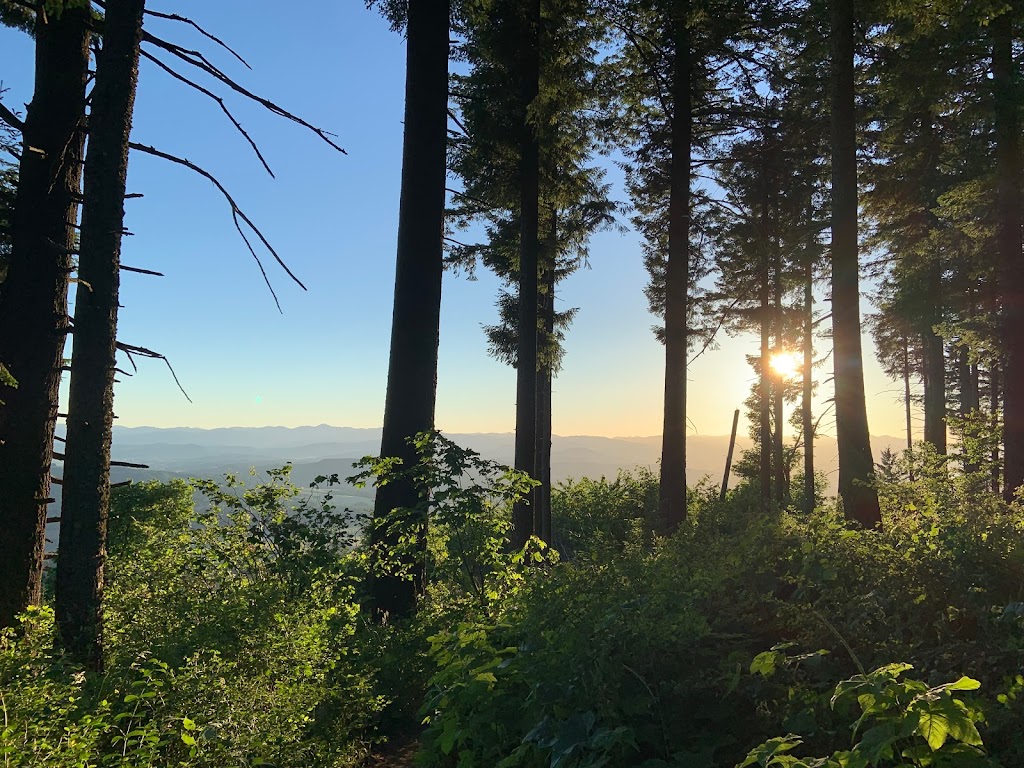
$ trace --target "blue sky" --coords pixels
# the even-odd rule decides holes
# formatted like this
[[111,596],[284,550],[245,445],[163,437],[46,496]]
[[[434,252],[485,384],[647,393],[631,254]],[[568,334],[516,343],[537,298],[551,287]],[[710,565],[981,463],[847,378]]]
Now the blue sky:
[[[167,354],[194,403],[186,402],[159,361],[141,361],[139,374],[118,384],[115,404],[119,424],[202,427],[318,424],[377,426],[381,423],[388,354],[401,157],[405,45],[380,17],[355,0],[313,0],[297,15],[265,0],[183,0],[150,6],[190,16],[236,48],[253,66],[252,72],[181,25],[156,19],[146,22],[152,33],[205,50],[217,64],[249,88],[335,134],[348,155],[339,154],[309,132],[233,95],[226,102],[261,148],[277,178],[271,179],[216,105],[143,61],[132,139],[193,160],[219,178],[309,289],[304,293],[259,249],[285,312],[279,315],[252,259],[233,227],[227,205],[207,180],[153,157],[132,154],[128,189],[146,197],[128,201],[123,263],[163,272],[166,278],[123,274],[120,339]],[[601,233],[592,242],[590,267],[567,280],[559,300],[580,310],[569,333],[563,370],[555,383],[553,427],[557,434],[651,435],[661,430],[663,350],[653,337],[643,289],[646,279],[636,234]],[[482,325],[494,323],[497,282],[482,271],[476,281],[446,274],[444,286],[437,416],[438,427],[454,432],[511,431],[514,425],[515,372],[487,357]],[[748,390],[752,375],[743,355],[757,351],[754,339],[730,339],[692,365],[689,413],[693,429],[702,434],[724,434]],[[31,98],[32,46],[28,37],[6,29],[0,30],[0,74],[6,106],[19,110]],[[887,380],[871,360],[866,381],[873,434],[901,434],[902,413]]]

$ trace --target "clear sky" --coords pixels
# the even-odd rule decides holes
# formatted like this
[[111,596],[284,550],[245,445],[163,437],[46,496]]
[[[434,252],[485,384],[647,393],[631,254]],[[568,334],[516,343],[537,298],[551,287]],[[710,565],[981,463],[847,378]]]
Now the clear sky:
[[[163,278],[123,273],[119,338],[167,354],[194,403],[186,402],[159,361],[141,361],[139,374],[118,384],[115,409],[121,425],[204,427],[319,424],[365,427],[381,424],[388,352],[400,177],[404,78],[404,42],[378,15],[354,0],[312,0],[294,14],[267,0],[184,0],[149,4],[154,9],[188,15],[236,48],[254,68],[252,72],[178,23],[148,19],[151,32],[205,50],[216,63],[250,89],[336,134],[347,155],[337,153],[312,134],[233,95],[225,100],[262,149],[277,178],[270,178],[215,104],[143,61],[132,139],[192,160],[217,175],[309,289],[304,293],[267,257],[263,260],[285,310],[279,315],[252,259],[233,227],[226,203],[205,179],[158,159],[133,153],[128,187],[145,198],[128,201],[123,263],[165,273]],[[651,435],[661,432],[663,351],[649,328],[658,321],[647,311],[639,237],[632,233],[600,233],[592,242],[590,267],[565,281],[559,301],[580,310],[568,335],[563,370],[555,383],[553,424],[556,434]],[[448,274],[444,281],[437,414],[438,427],[453,432],[509,432],[514,428],[515,371],[488,358],[482,326],[494,322],[497,282],[482,271],[476,281]],[[725,434],[753,379],[744,355],[757,352],[754,338],[727,339],[690,366],[690,429],[703,434]],[[20,33],[0,28],[0,76],[6,105],[19,111],[32,95],[32,43]],[[902,434],[903,415],[893,385],[869,356],[866,385],[872,434]]]

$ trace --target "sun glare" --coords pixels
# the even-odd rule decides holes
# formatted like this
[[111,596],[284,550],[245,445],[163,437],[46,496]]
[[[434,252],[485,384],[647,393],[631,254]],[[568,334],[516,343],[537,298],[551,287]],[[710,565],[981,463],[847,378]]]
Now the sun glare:
[[800,361],[796,353],[787,351],[775,353],[771,356],[769,363],[771,368],[776,374],[782,378],[788,379],[797,377],[800,371],[801,366]]

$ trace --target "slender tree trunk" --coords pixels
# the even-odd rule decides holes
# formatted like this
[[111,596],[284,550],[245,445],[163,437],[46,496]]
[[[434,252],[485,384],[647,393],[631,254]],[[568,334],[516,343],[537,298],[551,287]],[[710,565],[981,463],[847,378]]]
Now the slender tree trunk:
[[65,340],[69,325],[67,295],[81,176],[86,79],[89,59],[86,9],[70,8],[58,15],[39,13],[36,21],[35,92],[26,116],[15,205],[11,221],[12,248],[0,308],[0,361],[20,383],[16,388],[0,384],[0,573],[0,628],[11,625],[19,612],[40,601],[46,513],[49,500],[52,452]]
[[674,50],[672,97],[671,162],[668,253],[666,268],[665,339],[665,374],[663,439],[660,473],[660,511],[663,528],[668,532],[675,531],[686,517],[686,429],[689,263],[690,199],[692,133],[692,51],[688,24],[690,7],[689,0],[673,0],[671,22]]
[[907,451],[912,450],[913,446],[912,419],[912,408],[911,385],[910,377],[911,375],[909,353],[909,339],[904,335],[902,341],[903,341],[902,354],[902,367],[904,390],[905,424]]
[[734,412],[732,425],[727,453],[724,474],[719,499],[724,502],[728,491],[730,477],[740,414],[740,410],[736,409]]
[[60,550],[57,568],[55,605],[59,639],[72,656],[93,669],[102,669],[102,602],[109,493],[109,473],[121,244],[130,134],[136,89],[145,0],[108,0],[89,119],[89,136],[84,177],[84,194],[75,313],[75,326],[66,441]]
[[538,409],[537,432],[537,478],[541,484],[535,490],[536,503],[534,525],[535,532],[544,542],[551,543],[551,459],[552,437],[552,393],[553,375],[557,343],[554,336],[555,306],[555,290],[558,226],[557,210],[552,210],[548,237],[543,249],[543,290],[541,294],[541,323],[544,342],[543,359],[537,373]]
[[[912,416],[911,373],[909,346],[909,340],[905,334],[902,339],[903,343],[902,354],[902,367],[904,390],[905,423],[907,451],[911,451],[913,447]],[[909,479],[912,483],[915,478],[912,462],[909,471]]]
[[[776,373],[772,376],[773,388],[773,419],[775,428],[773,436],[773,447],[774,489],[773,499],[780,509],[783,505],[787,494],[788,474],[784,456],[784,398],[785,382],[782,374]],[[769,173],[769,181],[772,187],[769,191],[773,219],[768,244],[772,251],[773,300],[772,315],[773,333],[776,352],[784,352],[783,315],[783,275],[781,250],[775,231],[774,218],[777,214],[777,196],[775,192],[775,176],[772,158],[768,160],[773,172]]]
[[856,120],[854,78],[854,27],[853,0],[831,0],[832,144],[832,286],[835,402],[837,439],[839,454],[839,490],[847,517],[867,527],[880,527],[881,518],[877,494],[870,483],[874,471],[866,411],[861,343],[857,231],[858,221],[856,149]]
[[770,300],[770,268],[768,256],[769,244],[769,203],[766,159],[762,156],[760,174],[761,192],[760,229],[758,236],[760,240],[760,281],[759,291],[760,361],[758,398],[759,428],[759,484],[762,510],[770,510],[772,498],[772,455],[770,353],[770,323],[771,319]]
[[[960,418],[968,418],[978,413],[977,368],[970,363],[970,352],[966,346],[961,346],[958,352],[957,369],[960,386]],[[961,452],[964,456],[963,471],[968,474],[977,472],[979,467],[976,462],[968,460],[965,452],[962,448]]]
[[772,498],[772,444],[771,411],[770,348],[770,327],[769,323],[770,309],[767,264],[762,274],[760,316],[760,342],[759,415],[759,453],[760,463],[759,470],[760,491],[762,510],[770,510]]
[[[539,42],[540,28],[540,0],[529,0],[519,8],[521,29],[520,60],[521,117],[519,187],[520,199],[520,255],[518,297],[517,393],[516,409],[515,468],[537,479],[538,411],[538,329],[539,295],[539,197],[540,163],[539,137],[528,116],[528,109],[538,95],[540,60]],[[531,535],[539,532],[534,529],[534,507],[536,503],[536,493],[531,493],[528,498],[516,504],[513,511],[512,545],[517,548],[524,546]]]
[[[408,468],[419,460],[408,439],[434,427],[443,255],[442,247],[446,170],[449,29],[449,5],[447,0],[408,0],[405,124],[392,333],[381,451],[382,456],[398,456]],[[376,547],[393,549],[403,534],[416,534],[425,545],[426,503],[413,483],[405,481],[386,484],[377,491],[371,540]],[[370,580],[370,606],[377,617],[409,615],[414,609],[417,592],[423,581],[423,557],[415,556],[410,563],[412,579],[380,573]],[[395,509],[423,509],[412,519],[412,531],[398,524],[389,525]]]
[[814,321],[813,304],[813,261],[809,256],[805,265],[804,284],[804,302],[802,408],[802,421],[804,452],[804,512],[812,513],[816,505],[816,493],[814,469],[814,449],[815,433],[812,408],[813,388]]
[[946,455],[946,363],[945,350],[942,339],[934,330],[935,326],[942,322],[942,308],[939,303],[942,293],[942,265],[936,260],[928,268],[928,282],[932,313],[922,336],[925,394],[925,441],[935,446],[935,452],[942,456]]
[[1014,32],[1012,11],[1007,11],[992,21],[993,47],[992,73],[995,96],[995,118],[998,213],[998,244],[1000,264],[999,284],[1001,289],[1003,362],[1004,492],[1007,498],[1012,498],[1016,489],[1024,483],[1024,266],[1022,262],[1021,207],[1021,163],[1019,109],[1019,77],[1013,55]]
[[[992,428],[997,429],[999,425],[1000,404],[1000,369],[998,364],[994,364],[990,372],[989,396],[990,400],[990,417]],[[992,448],[991,463],[991,489],[993,493],[999,493],[1001,488],[1000,444],[997,440]]]

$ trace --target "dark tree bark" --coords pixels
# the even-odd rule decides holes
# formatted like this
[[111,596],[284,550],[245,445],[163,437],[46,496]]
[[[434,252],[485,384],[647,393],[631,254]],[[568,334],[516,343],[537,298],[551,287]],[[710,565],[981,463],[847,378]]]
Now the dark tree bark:
[[[784,459],[784,391],[785,383],[781,374],[775,372],[772,378],[773,383],[772,404],[774,427],[772,450],[772,461],[774,472],[773,500],[781,508],[787,495],[788,475]],[[773,226],[768,241],[772,254],[773,296],[772,316],[773,332],[776,351],[780,352],[784,351],[783,320],[783,290],[782,257],[781,250]],[[770,196],[773,213],[777,213],[776,196],[773,189]],[[774,173],[769,173],[769,179],[774,187],[775,180]]]
[[109,472],[121,245],[130,134],[137,82],[145,0],[108,0],[89,119],[89,138],[86,158],[73,350],[66,439],[60,550],[57,566],[55,608],[60,642],[72,656],[91,668],[102,669],[102,602],[109,491]]
[[[1001,404],[1000,395],[1001,379],[999,365],[995,364],[989,374],[989,394],[990,416],[991,422],[995,427],[998,423]],[[999,442],[996,442],[992,449],[991,460],[991,489],[993,493],[1000,493],[1001,485],[1001,458]]]
[[[410,0],[408,5],[405,125],[392,334],[381,455],[400,458],[406,468],[417,463],[416,453],[407,440],[417,434],[434,428],[443,256],[443,222],[445,199],[448,90],[449,4],[446,0]],[[423,582],[423,560],[417,556],[410,563],[413,579],[379,573],[370,581],[371,607],[377,617],[409,615],[415,608],[416,595]],[[413,509],[425,501],[411,482],[394,482],[377,489],[371,540],[376,547],[393,548],[406,529],[388,524],[395,509]],[[425,545],[426,512],[411,521]]]
[[[518,291],[516,432],[514,468],[538,479],[538,334],[539,286],[539,207],[540,153],[538,133],[528,118],[528,109],[538,95],[540,68],[540,0],[530,0],[522,5],[519,72],[520,79],[522,119],[520,143],[520,231]],[[512,543],[515,548],[521,548],[536,531],[534,525],[536,493],[530,493],[528,497],[514,505]]]
[[902,367],[904,390],[905,427],[907,450],[912,450],[913,446],[912,417],[911,374],[909,347],[909,339],[904,335],[902,349]]
[[767,165],[766,157],[761,157],[761,175],[760,226],[758,236],[760,240],[760,279],[759,294],[760,366],[758,386],[759,444],[759,486],[762,511],[767,511],[771,508],[772,496],[772,473],[773,445],[771,423],[770,335],[771,331],[770,286],[771,275],[768,255],[770,222]]
[[86,10],[70,8],[59,15],[39,13],[36,24],[35,91],[26,116],[16,198],[12,221],[12,245],[9,266],[0,304],[0,361],[20,383],[17,388],[0,384],[0,515],[0,627],[10,626],[18,613],[40,601],[46,512],[50,491],[51,461],[64,347],[69,325],[67,295],[81,176],[86,79],[89,59]]
[[760,341],[759,412],[759,485],[762,510],[767,511],[771,508],[772,496],[772,457],[771,399],[770,360],[770,332],[769,275],[766,263],[762,272],[760,294]]
[[856,120],[854,70],[854,25],[853,0],[832,0],[830,29],[832,103],[831,126],[832,161],[832,293],[836,430],[839,455],[839,489],[846,516],[866,527],[880,527],[881,518],[877,494],[870,483],[873,472],[873,464],[866,411],[861,343],[857,228],[858,224],[858,201],[856,151]]
[[814,472],[814,449],[815,433],[812,406],[813,390],[814,317],[813,312],[813,260],[809,257],[805,265],[804,278],[804,309],[802,391],[802,423],[804,450],[804,511],[808,513],[813,512],[816,504],[816,492]]
[[672,96],[671,153],[668,254],[665,279],[665,374],[663,440],[660,473],[660,512],[663,529],[667,532],[674,532],[686,518],[686,428],[689,262],[690,200],[692,134],[692,53],[689,26],[689,0],[674,0],[671,20],[674,49]]
[[945,380],[945,358],[943,340],[929,328],[922,336],[923,357],[924,411],[924,440],[934,446],[937,453],[944,456],[947,452],[946,391]]
[[543,360],[537,371],[537,388],[538,396],[537,419],[537,479],[541,484],[535,489],[534,531],[546,543],[551,543],[551,482],[552,412],[552,386],[556,350],[554,341],[557,237],[557,211],[552,211],[549,232],[543,251],[543,288],[540,298],[540,323],[545,341]]
[[992,21],[993,48],[992,67],[995,102],[995,118],[998,216],[999,284],[1001,291],[1002,320],[1004,448],[1004,493],[1009,500],[1024,481],[1024,266],[1022,262],[1021,207],[1021,164],[1019,106],[1019,77],[1013,55],[1014,32],[1012,11],[1007,11]]

